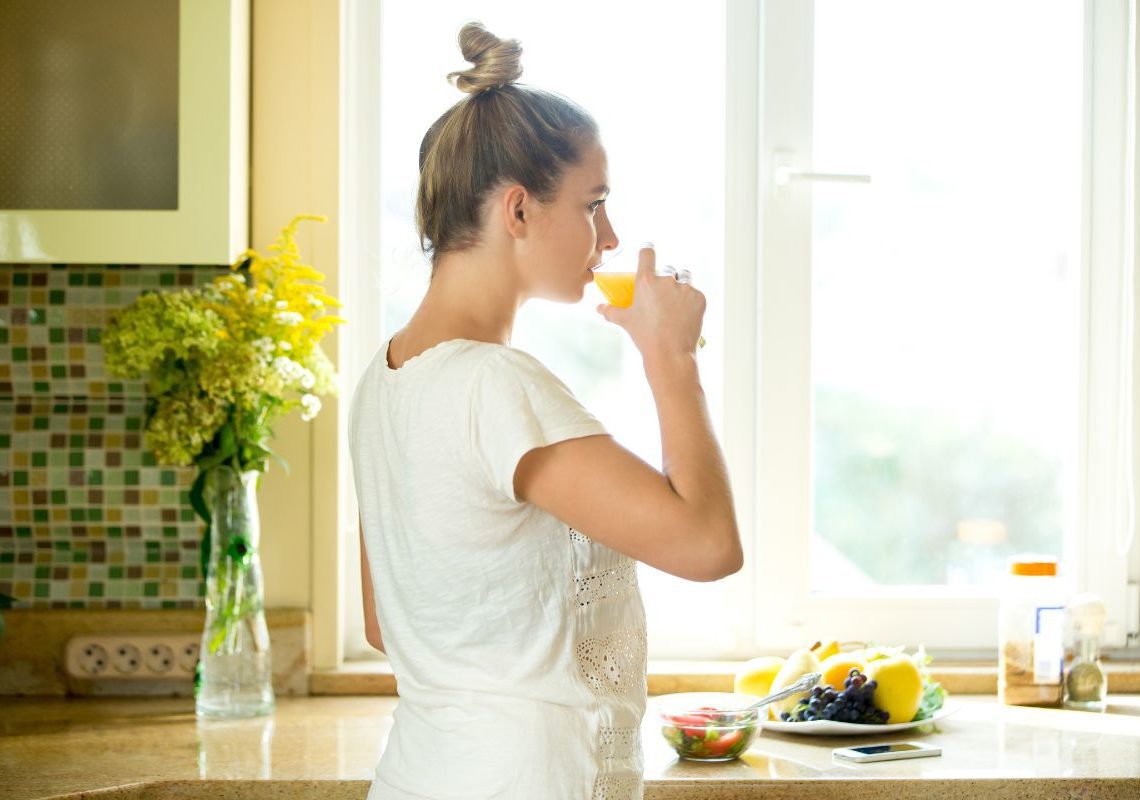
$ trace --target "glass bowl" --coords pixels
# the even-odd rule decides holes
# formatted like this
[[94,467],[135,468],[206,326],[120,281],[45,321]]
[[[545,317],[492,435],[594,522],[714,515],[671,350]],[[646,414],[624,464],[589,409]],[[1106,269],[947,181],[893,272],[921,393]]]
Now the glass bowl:
[[655,711],[664,738],[681,758],[696,761],[728,761],[736,758],[750,746],[759,727],[760,714],[766,713],[766,709],[747,711],[748,706],[758,702],[761,698],[739,693],[707,692],[691,692],[662,695],[655,701]]

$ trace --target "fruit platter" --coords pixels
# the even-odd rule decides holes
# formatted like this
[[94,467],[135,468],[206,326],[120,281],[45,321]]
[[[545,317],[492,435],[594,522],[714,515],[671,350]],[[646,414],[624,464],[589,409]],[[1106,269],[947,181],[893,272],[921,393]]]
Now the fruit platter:
[[837,641],[816,643],[796,651],[786,659],[774,656],[759,657],[746,662],[734,677],[734,692],[761,697],[790,686],[802,676],[816,671],[822,675],[820,682],[810,690],[770,705],[757,723],[762,730],[811,735],[865,735],[907,730],[936,722],[954,711],[946,705],[947,691],[931,679],[929,669],[930,657],[921,646],[914,653],[907,653],[904,647],[888,647],[861,644],[844,650]]

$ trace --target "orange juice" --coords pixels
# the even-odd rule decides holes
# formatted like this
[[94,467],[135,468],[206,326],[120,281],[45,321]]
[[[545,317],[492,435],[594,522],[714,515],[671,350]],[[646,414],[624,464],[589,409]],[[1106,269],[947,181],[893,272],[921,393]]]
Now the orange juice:
[[634,280],[637,273],[631,272],[594,272],[594,282],[610,304],[618,307],[627,308],[632,305],[634,293]]

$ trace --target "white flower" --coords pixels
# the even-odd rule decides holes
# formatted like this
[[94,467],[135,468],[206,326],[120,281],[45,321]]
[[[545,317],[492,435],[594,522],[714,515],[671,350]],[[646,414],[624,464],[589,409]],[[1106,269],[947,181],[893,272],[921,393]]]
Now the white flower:
[[301,417],[303,421],[310,421],[317,415],[321,407],[321,400],[315,395],[306,392],[301,398],[302,409],[303,408]]
[[312,389],[315,383],[315,376],[308,368],[303,368],[300,377],[300,384],[304,390],[308,390]]
[[274,317],[279,322],[286,325],[294,325],[300,323],[303,319],[302,315],[296,312],[288,311],[282,311],[275,313]]
[[275,307],[278,309],[283,309],[287,308],[288,303],[284,300],[280,300],[276,302]]
[[292,345],[287,341],[283,341],[278,344],[280,349],[284,351],[288,351],[292,349]]
[[322,300],[312,295],[308,295],[308,301],[311,306],[318,308],[323,307],[324,304]]

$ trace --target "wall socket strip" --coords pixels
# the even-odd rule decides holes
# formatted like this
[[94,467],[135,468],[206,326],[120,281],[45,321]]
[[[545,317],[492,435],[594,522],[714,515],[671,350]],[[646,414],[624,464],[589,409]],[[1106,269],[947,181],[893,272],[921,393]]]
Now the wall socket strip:
[[199,654],[201,633],[165,634],[87,634],[75,636],[68,640],[65,649],[65,669],[69,676],[82,679],[173,680],[193,678]]

